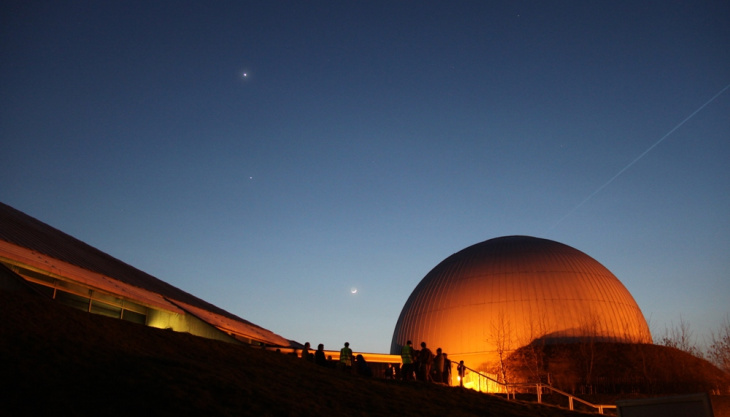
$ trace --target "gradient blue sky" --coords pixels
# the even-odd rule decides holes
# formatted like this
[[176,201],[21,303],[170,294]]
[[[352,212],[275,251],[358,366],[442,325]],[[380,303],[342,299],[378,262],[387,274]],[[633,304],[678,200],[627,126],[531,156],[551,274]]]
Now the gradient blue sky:
[[[730,83],[730,5],[727,1],[365,2],[3,1],[0,7],[0,200],[151,274],[287,338],[338,349],[347,339],[355,351],[387,352],[398,315],[411,291],[430,269],[451,254],[477,242],[505,235],[523,234],[559,241],[585,252],[609,268],[635,297],[656,337],[684,319],[701,344],[730,311],[730,89],[708,102]],[[669,132],[705,104],[703,108],[653,148]]]

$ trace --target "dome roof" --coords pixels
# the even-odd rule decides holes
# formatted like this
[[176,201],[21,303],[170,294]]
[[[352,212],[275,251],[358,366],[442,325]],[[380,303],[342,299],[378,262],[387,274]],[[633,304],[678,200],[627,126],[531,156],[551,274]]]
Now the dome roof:
[[404,305],[393,334],[390,353],[397,354],[408,339],[416,345],[425,340],[431,348],[441,347],[451,358],[472,355],[493,355],[498,350],[513,350],[537,340],[560,341],[589,338],[596,340],[622,342],[652,342],[649,328],[638,306],[629,292],[609,270],[585,253],[555,241],[525,236],[509,236],[488,240],[466,248],[448,257],[429,272],[416,287]]

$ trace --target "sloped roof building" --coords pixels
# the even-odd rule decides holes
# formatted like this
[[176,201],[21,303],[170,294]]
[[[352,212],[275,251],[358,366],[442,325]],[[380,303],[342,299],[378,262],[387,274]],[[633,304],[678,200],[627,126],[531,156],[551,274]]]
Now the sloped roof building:
[[155,327],[175,330],[215,339],[270,346],[289,346],[290,342],[281,336],[245,320],[121,261],[73,237],[5,204],[0,203],[0,264],[10,271],[0,275],[0,280],[8,280],[10,275],[22,279],[40,292],[64,304],[90,312]]

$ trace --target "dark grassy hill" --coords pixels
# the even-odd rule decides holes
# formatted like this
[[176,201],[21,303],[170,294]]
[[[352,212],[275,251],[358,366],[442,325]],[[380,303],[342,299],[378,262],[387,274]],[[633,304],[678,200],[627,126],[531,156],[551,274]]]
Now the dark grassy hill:
[[2,360],[1,415],[26,416],[50,415],[69,416],[127,416],[131,415],[182,416],[397,416],[401,417],[486,416],[524,417],[582,415],[558,408],[508,400],[463,389],[420,383],[366,379],[323,368],[286,355],[143,326],[80,312],[38,297],[17,292],[0,291],[0,356]]

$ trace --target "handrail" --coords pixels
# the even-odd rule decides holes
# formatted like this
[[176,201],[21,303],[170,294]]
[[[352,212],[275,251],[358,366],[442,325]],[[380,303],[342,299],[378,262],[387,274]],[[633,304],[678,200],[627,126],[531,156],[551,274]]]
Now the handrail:
[[[579,402],[587,406],[592,407],[598,409],[601,415],[605,409],[616,409],[616,405],[607,405],[601,404],[597,405],[589,402],[573,395],[558,389],[546,384],[538,383],[536,388],[541,391],[542,387],[548,389],[554,392],[568,397],[569,402],[570,410],[573,410],[573,401],[577,400]],[[539,393],[538,395],[539,399],[541,396]]]
[[[537,403],[542,403],[542,390],[546,389],[558,394],[562,395],[568,398],[569,408],[572,412],[574,409],[574,402],[576,401],[597,410],[599,414],[604,414],[605,409],[617,409],[616,405],[598,404],[594,404],[559,389],[555,388],[548,384],[538,383],[504,383],[481,372],[464,365],[464,369],[478,375],[480,379],[483,378],[496,384],[504,387],[508,400],[510,396],[510,391],[512,391],[512,399],[515,399],[515,388],[536,389]],[[400,356],[396,355],[376,354],[363,353],[367,361],[386,363],[396,363],[400,362]],[[266,347],[267,351],[275,349],[284,353],[292,353],[302,349],[288,347],[284,348],[280,347]],[[335,361],[339,360],[340,350],[325,350],[325,354],[332,357]],[[451,361],[452,367],[457,365],[457,371],[459,363]],[[309,350],[313,353],[315,351]]]
[[[568,398],[569,408],[572,412],[574,409],[574,401],[577,401],[589,407],[591,407],[597,410],[599,414],[604,414],[605,409],[616,409],[616,405],[602,404],[594,404],[566,392],[553,387],[551,385],[540,383],[516,383],[512,384],[502,382],[471,368],[464,366],[464,369],[468,370],[480,376],[478,378],[484,378],[504,387],[509,400],[510,388],[515,388],[519,387],[528,388],[536,387],[537,403],[542,403],[542,388],[547,389],[558,394],[566,396]],[[513,389],[512,394],[512,398],[515,399],[515,394]]]

